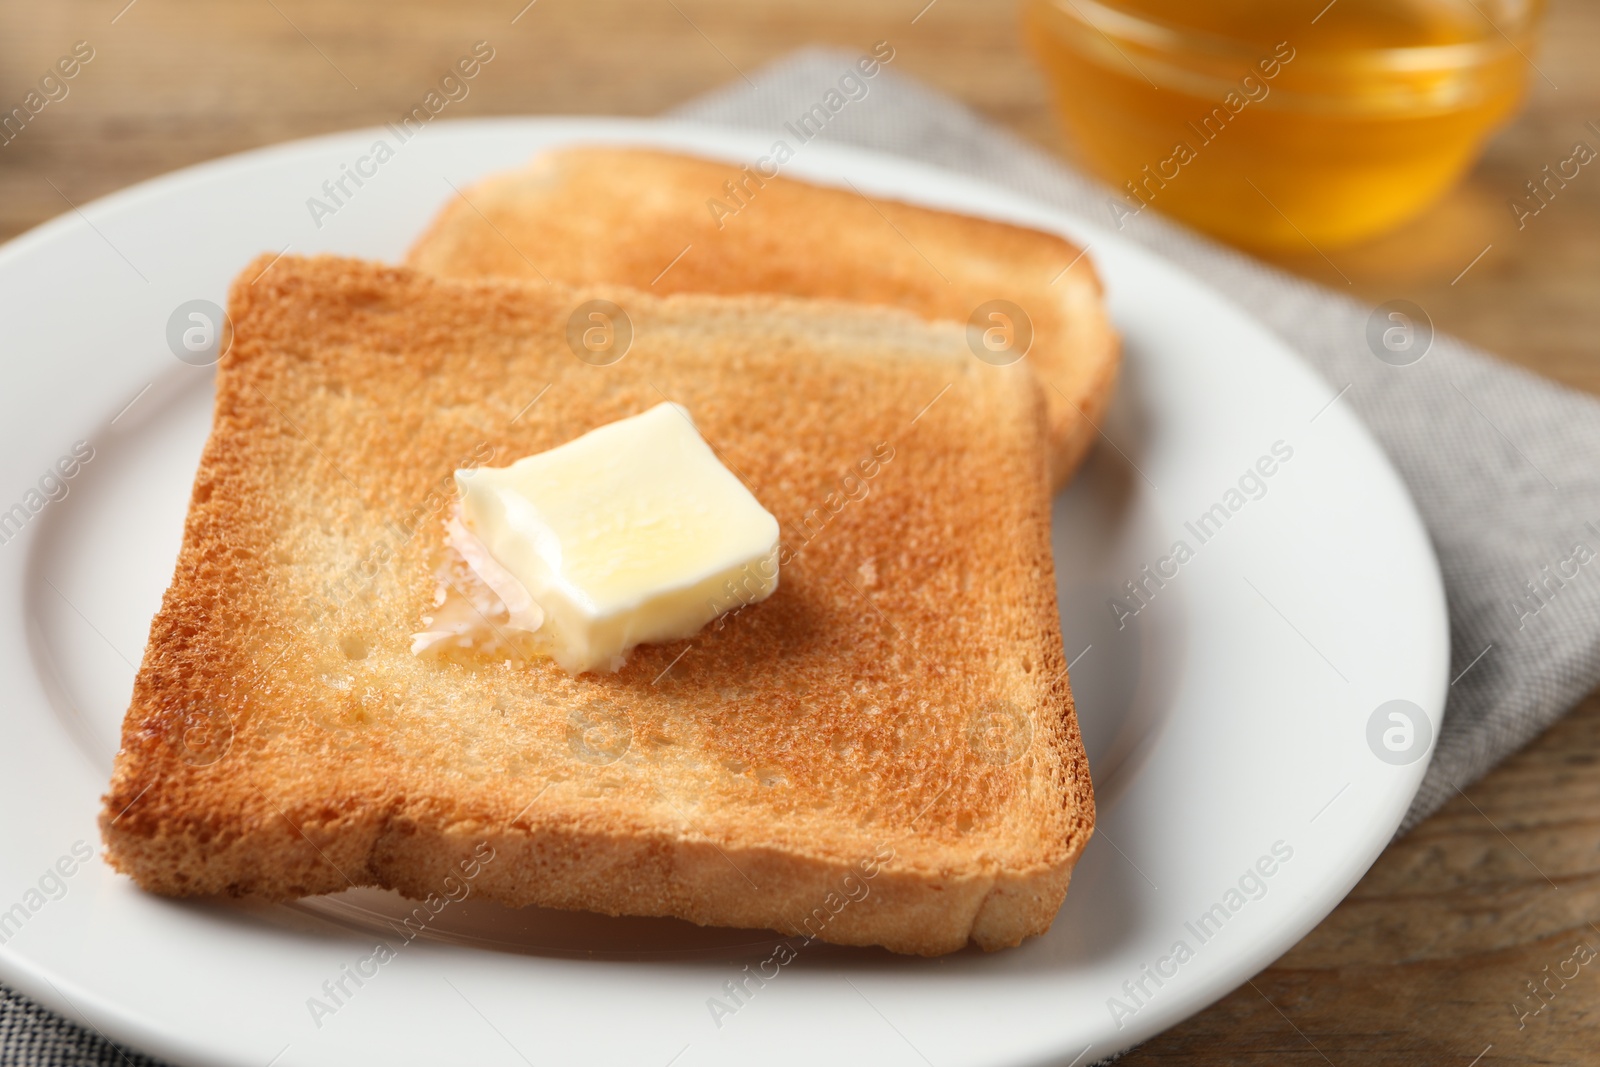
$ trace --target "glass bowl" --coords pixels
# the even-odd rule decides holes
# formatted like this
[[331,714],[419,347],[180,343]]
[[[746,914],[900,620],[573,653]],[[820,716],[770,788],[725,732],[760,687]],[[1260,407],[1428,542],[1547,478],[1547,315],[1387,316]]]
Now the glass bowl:
[[1345,245],[1388,230],[1425,209],[1475,162],[1487,137],[1515,112],[1533,67],[1533,36],[1544,9],[1541,0],[1335,0],[1331,4],[1221,0],[1199,5],[1177,0],[1024,0],[1023,28],[1050,81],[1072,148],[1083,164],[1114,187],[1107,215],[1119,228],[1152,207],[1237,244],[1267,248]]

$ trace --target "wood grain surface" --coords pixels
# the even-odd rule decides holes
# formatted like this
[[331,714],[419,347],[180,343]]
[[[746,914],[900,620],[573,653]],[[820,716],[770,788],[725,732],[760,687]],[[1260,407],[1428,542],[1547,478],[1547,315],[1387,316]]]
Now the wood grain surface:
[[[76,41],[89,40],[96,57],[0,154],[0,240],[103,194],[187,164],[283,140],[386,121],[407,109],[474,40],[491,40],[498,55],[455,114],[652,114],[723,84],[804,43],[859,47],[887,38],[897,46],[896,68],[961,98],[997,123],[1057,152],[1063,147],[1039,76],[1020,47],[1015,5],[974,0],[824,0],[787,4],[753,0],[539,0],[365,3],[346,0],[59,0],[0,6],[0,111],[8,111]],[[1347,900],[1286,956],[1217,1004],[1126,1057],[1124,1064],[1568,1064],[1600,1062],[1600,959],[1563,982],[1578,943],[1600,950],[1600,699],[1595,697],[1385,853]],[[1577,388],[1600,393],[1600,172],[1588,168],[1519,232],[1506,202],[1545,165],[1567,157],[1574,140],[1600,141],[1585,122],[1600,121],[1600,1],[1552,0],[1526,112],[1496,138],[1467,181],[1422,218],[1366,246],[1331,253],[1336,269],[1313,252],[1279,257],[1281,265],[1375,303],[1402,296],[1426,307],[1437,326]]]

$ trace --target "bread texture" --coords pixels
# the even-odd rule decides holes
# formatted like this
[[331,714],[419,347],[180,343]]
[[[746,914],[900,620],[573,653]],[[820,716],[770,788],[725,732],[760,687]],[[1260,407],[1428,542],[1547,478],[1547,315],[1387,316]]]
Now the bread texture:
[[[620,284],[655,293],[778,294],[899,307],[926,319],[968,323],[981,306],[1000,299],[1020,307],[1031,322],[1031,346],[1018,323],[1010,339],[1045,387],[1052,486],[1064,485],[1092,445],[1115,384],[1121,353],[1092,263],[1082,250],[1054,234],[872,197],[848,187],[831,188],[782,177],[764,177],[762,170],[650,149],[584,145],[541,153],[525,170],[494,175],[451,199],[409,253],[408,265],[446,277],[540,277],[568,284]],[[1007,322],[980,313],[981,332]]]
[[[470,875],[474,892],[503,903],[687,919],[921,954],[1009,946],[1049,928],[1093,824],[1093,798],[1057,628],[1040,389],[1030,373],[975,360],[957,327],[878,310],[772,298],[668,297],[500,280],[458,281],[348,259],[287,257],[250,266],[231,289],[232,346],[219,365],[213,427],[196,478],[179,559],[139,670],[100,824],[111,864],[156,894],[238,894],[275,901],[374,885],[423,899]],[[511,462],[665,399],[685,405],[710,445],[783,525],[779,589],[684,641],[637,647],[619,672],[568,675],[552,662],[503,652],[413,656],[409,640],[433,605],[455,468]],[[598,300],[612,302],[617,344],[602,360],[572,338]]]

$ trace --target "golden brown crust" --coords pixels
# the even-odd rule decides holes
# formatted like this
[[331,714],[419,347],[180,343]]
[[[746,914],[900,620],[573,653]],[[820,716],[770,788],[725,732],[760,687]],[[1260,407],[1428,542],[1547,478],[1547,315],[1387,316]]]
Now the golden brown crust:
[[[496,850],[474,886],[494,900],[806,932],[800,920],[856,884],[869,890],[824,922],[823,939],[922,953],[1007,945],[1047,928],[1094,822],[1089,779],[1066,677],[1056,612],[1038,386],[1021,367],[992,368],[967,354],[957,328],[870,309],[763,298],[650,297],[620,289],[571,291],[537,283],[449,281],[348,260],[284,258],[251,266],[232,289],[233,346],[220,365],[213,430],[201,460],[174,580],[153,623],[101,820],[111,862],[153,892],[287,898],[373,884],[424,897],[479,846]],[[707,438],[783,525],[786,556],[777,593],[688,641],[638,648],[619,674],[568,676],[548,661],[413,657],[408,642],[431,603],[452,469],[472,462],[509,462],[666,398],[685,404]],[[601,367],[577,359],[565,338],[574,307],[601,296],[625,307],[635,338],[621,361]]]
[[658,293],[778,294],[894,306],[928,319],[966,322],[980,303],[1004,298],[1024,308],[1036,335],[1026,360],[1045,384],[1053,487],[1064,485],[1098,436],[1095,428],[1114,388],[1121,353],[1093,266],[1081,250],[1056,235],[782,178],[765,179],[731,164],[643,148],[584,146],[548,151],[523,170],[490,177],[449,202],[410,251],[407,263],[419,269],[448,277],[541,277],[567,284],[618,284]]

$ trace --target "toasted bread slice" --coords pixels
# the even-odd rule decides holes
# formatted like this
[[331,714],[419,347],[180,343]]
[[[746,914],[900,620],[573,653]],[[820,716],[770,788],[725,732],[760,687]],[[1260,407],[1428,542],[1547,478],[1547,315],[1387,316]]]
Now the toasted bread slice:
[[[619,289],[572,291],[540,283],[455,281],[348,260],[287,258],[250,267],[232,289],[233,345],[220,364],[213,426],[195,483],[180,556],[137,678],[101,823],[110,861],[152,892],[287,898],[375,884],[421,899],[474,876],[473,891],[505,903],[680,918],[925,954],[1011,945],[1050,926],[1094,821],[1090,782],[1069,690],[1055,604],[1039,385],[1024,369],[978,362],[955,326],[873,309],[766,298],[650,297]],[[509,654],[413,655],[410,637],[433,606],[455,467],[520,458],[661,402],[685,404],[707,440],[783,525],[784,553],[777,592],[683,641],[637,647],[620,672],[568,675],[552,662]],[[632,344],[609,366],[576,357],[567,337],[576,307],[601,298],[623,306]]]
[[[926,319],[966,322],[989,301],[1005,300],[1023,309],[1033,328],[1025,359],[1045,384],[1052,486],[1065,484],[1092,444],[1116,380],[1120,353],[1093,266],[1081,250],[1054,234],[865,196],[851,188],[829,188],[786,178],[765,178],[755,169],[654,150],[597,146],[544,152],[525,170],[492,176],[451,201],[410,251],[408,264],[422,270],[450,277],[542,277],[568,284],[620,284],[656,293],[778,294],[900,307]],[[1025,344],[1025,327],[1013,324],[1013,338],[994,335],[997,343]],[[979,314],[984,330],[1007,322]]]

